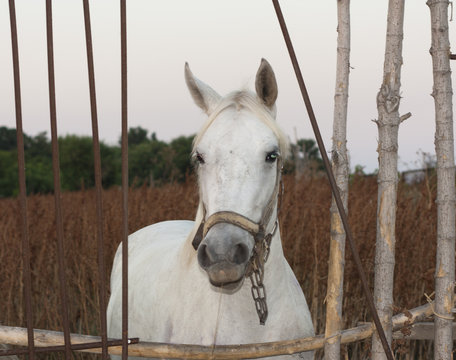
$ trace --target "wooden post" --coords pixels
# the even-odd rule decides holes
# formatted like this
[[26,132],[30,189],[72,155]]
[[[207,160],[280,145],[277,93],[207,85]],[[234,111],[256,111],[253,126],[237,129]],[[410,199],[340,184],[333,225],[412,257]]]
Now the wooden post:
[[431,13],[431,47],[430,52],[432,56],[434,85],[432,94],[435,104],[435,119],[436,123],[435,142],[437,161],[437,244],[435,282],[435,326],[434,359],[452,359],[452,327],[453,317],[452,313],[454,292],[455,270],[455,174],[452,99],[452,89],[450,59],[450,48],[448,28],[448,8],[449,2],[445,0],[429,0],[427,4]]
[[[393,288],[395,257],[395,227],[398,177],[397,168],[398,131],[401,118],[399,114],[400,92],[400,83],[402,60],[403,23],[404,15],[404,0],[389,0],[387,24],[383,81],[377,96],[378,120],[379,142],[378,146],[379,160],[377,217],[377,229],[375,265],[374,299],[380,320],[384,329],[388,342],[391,347],[392,337]],[[372,360],[386,359],[382,345],[378,336],[374,334],[372,344]]]
[[[344,206],[347,213],[349,168],[346,144],[346,132],[348,97],[350,61],[350,0],[337,0],[338,18],[337,62],[334,107],[333,134],[332,167]],[[340,360],[340,348],[342,321],[343,284],[345,251],[345,233],[334,198],[331,205],[331,225],[330,248],[326,301],[325,360]]]

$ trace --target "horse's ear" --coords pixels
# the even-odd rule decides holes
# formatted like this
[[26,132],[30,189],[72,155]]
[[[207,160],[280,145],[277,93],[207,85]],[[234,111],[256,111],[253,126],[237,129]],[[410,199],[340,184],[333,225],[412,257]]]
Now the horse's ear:
[[189,67],[188,62],[185,65],[185,78],[187,86],[196,104],[208,115],[210,115],[216,107],[220,101],[221,97],[218,93],[209,86],[195,77],[194,76]]
[[268,108],[273,109],[277,98],[278,92],[277,84],[275,76],[271,66],[265,59],[261,59],[261,63],[256,75],[256,79],[255,86],[257,94],[264,103]]

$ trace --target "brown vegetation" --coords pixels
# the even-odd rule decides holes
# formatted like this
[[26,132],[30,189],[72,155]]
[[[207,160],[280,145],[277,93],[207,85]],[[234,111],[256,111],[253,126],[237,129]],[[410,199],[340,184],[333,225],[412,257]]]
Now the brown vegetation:
[[[322,334],[325,321],[324,299],[326,292],[327,261],[329,250],[329,210],[331,195],[326,178],[303,178],[296,180],[291,176],[285,176],[285,189],[280,216],[282,237],[286,256],[301,284],[311,309],[317,332]],[[424,294],[433,292],[436,229],[435,190],[427,180],[410,186],[402,182],[399,186],[397,216],[397,242],[394,299],[398,311],[426,303]],[[69,301],[71,331],[97,335],[99,325],[95,203],[93,189],[79,192],[64,193],[62,198]],[[61,326],[54,206],[53,195],[35,195],[28,198],[28,215],[32,256],[34,328],[61,330]],[[18,200],[12,199],[0,199],[0,324],[15,326],[25,326],[21,257],[20,252],[21,235]],[[157,188],[143,187],[129,190],[129,230],[133,232],[149,224],[168,219],[190,219],[194,217],[197,201],[197,189],[194,181],[190,180],[183,184],[170,184]],[[350,183],[349,219],[369,281],[373,281],[375,243],[377,183],[375,177],[354,176]],[[371,321],[355,266],[347,249],[343,310],[345,327],[355,326],[358,322]],[[104,236],[108,277],[114,253],[120,240],[121,228],[121,192],[117,187],[103,192]],[[412,351],[415,356],[424,358],[429,345],[404,342],[396,345],[396,352]],[[345,347],[351,359],[368,357],[369,346],[364,342]]]

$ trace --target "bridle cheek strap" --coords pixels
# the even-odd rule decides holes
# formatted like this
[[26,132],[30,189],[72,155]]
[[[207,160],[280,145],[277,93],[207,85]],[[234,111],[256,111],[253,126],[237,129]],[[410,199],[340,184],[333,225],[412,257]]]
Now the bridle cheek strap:
[[256,242],[263,239],[265,235],[265,227],[268,224],[271,217],[278,198],[282,189],[281,175],[282,169],[282,162],[279,160],[277,167],[276,181],[275,186],[268,203],[263,212],[262,217],[259,223],[257,223],[242,215],[231,211],[220,211],[211,215],[208,219],[204,220],[206,215],[206,210],[203,203],[203,220],[202,220],[192,242],[194,249],[197,250],[200,244],[207,234],[210,229],[215,225],[221,223],[226,223],[234,225],[250,233],[254,238]]

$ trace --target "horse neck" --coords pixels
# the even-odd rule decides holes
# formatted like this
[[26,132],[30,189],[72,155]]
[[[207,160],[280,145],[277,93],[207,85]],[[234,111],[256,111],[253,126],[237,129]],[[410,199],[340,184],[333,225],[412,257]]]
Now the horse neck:
[[196,252],[192,244],[194,238],[203,219],[203,212],[204,214],[202,202],[200,200],[199,204],[194,222],[194,226],[192,230],[189,234],[186,240],[183,244],[179,252],[179,260],[181,264],[185,267],[190,267],[192,263],[197,261]]
[[[285,259],[283,249],[281,238],[280,229],[280,224],[277,224],[278,227],[272,239],[270,249],[270,253],[267,261],[265,265],[265,271],[271,270],[276,272],[282,269],[284,264]],[[277,208],[275,208],[271,217],[270,223],[267,228],[270,229],[275,221],[277,217]]]
[[[271,242],[270,251],[268,262],[272,262],[274,264],[271,266],[279,266],[283,267],[283,264],[285,260],[281,239],[280,232],[280,226],[278,222],[278,214],[279,210],[278,207],[281,202],[281,198],[282,194],[281,188],[283,185],[281,175],[282,167],[280,162],[277,166],[277,175],[275,188],[274,193],[276,197],[275,200],[273,197],[270,201],[274,203],[273,209],[266,228],[266,233],[272,230],[276,221],[277,221],[277,228]],[[268,263],[266,263],[265,269],[269,268],[268,267]]]

